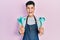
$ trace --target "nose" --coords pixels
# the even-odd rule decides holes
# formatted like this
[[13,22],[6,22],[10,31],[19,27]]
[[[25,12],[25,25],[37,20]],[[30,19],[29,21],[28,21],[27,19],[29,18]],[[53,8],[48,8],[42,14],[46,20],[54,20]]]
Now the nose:
[[29,13],[32,13],[31,9],[29,9]]

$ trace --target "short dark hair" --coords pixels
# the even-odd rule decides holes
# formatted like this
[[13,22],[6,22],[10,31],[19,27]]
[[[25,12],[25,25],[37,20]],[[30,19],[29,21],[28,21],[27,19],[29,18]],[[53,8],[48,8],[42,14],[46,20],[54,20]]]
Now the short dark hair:
[[27,6],[27,5],[31,5],[31,3],[34,7],[35,5],[36,4],[32,1],[29,1],[26,3],[26,8]]

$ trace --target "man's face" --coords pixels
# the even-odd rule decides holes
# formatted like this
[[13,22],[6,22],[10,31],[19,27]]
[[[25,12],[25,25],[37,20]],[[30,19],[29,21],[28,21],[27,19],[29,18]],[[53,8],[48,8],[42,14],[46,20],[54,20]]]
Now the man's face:
[[35,6],[31,5],[27,5],[26,9],[29,16],[35,15],[34,14]]

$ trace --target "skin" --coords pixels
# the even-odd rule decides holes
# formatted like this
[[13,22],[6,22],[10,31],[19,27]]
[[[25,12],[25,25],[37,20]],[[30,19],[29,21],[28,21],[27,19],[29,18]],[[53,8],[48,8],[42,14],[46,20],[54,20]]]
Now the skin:
[[35,7],[36,6],[31,5],[27,5],[26,10],[28,15],[31,17],[34,15]]
[[[33,17],[35,9],[35,6],[31,5],[27,5],[26,9],[27,13],[29,16],[29,17]],[[24,30],[25,30],[23,26],[24,25],[20,25],[20,34],[23,35],[24,35]],[[44,29],[45,28],[41,27],[37,30],[39,30],[39,35],[41,36],[43,34],[44,30]]]

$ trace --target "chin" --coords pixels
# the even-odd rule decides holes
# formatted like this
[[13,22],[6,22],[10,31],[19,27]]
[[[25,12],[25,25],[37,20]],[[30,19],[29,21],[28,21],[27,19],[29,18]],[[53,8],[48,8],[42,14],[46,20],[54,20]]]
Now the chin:
[[29,14],[29,16],[33,16],[33,14]]
[[29,16],[32,16],[34,14],[29,14]]

